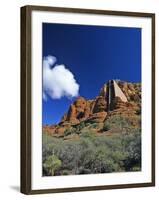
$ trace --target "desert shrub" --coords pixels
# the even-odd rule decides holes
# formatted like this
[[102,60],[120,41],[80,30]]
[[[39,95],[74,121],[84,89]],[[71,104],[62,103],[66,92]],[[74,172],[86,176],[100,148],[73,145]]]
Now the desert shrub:
[[92,139],[91,138],[93,139],[94,138],[96,133],[95,132],[95,131],[87,129],[83,129],[80,134],[80,137],[88,138]]
[[80,158],[82,151],[82,147],[80,146],[78,141],[64,141],[62,146],[59,147],[60,149],[58,153],[58,157],[62,160],[62,164],[64,164],[62,166],[64,169],[71,170],[73,174],[77,174],[78,173],[79,163]]
[[114,161],[111,156],[111,150],[109,149],[105,146],[100,146],[96,149],[95,156],[92,168],[93,168],[94,173],[107,173],[112,172],[117,170],[118,164],[114,162]]
[[95,149],[96,148],[99,146],[105,146],[110,150],[113,152],[120,151],[118,152],[122,151],[123,147],[122,149],[122,141],[120,135],[113,135],[109,137],[103,136],[101,136],[94,140]]
[[134,169],[132,168],[138,169],[136,168],[141,168],[141,139],[140,134],[135,134],[130,136],[129,136],[125,142],[125,149],[127,153],[127,158],[124,162],[125,169],[128,171],[130,171]]
[[91,174],[91,172],[92,174],[91,169],[88,169],[82,166],[79,168],[79,174]]
[[86,125],[85,126],[85,122],[80,122],[80,124],[76,127],[77,131],[79,131],[83,129]]
[[101,155],[99,154],[95,162],[93,163],[94,165],[93,164],[94,173],[109,173],[117,171],[119,172],[121,170],[117,170],[120,169],[117,162],[116,164],[111,157],[108,157],[108,158],[104,155],[99,156]]
[[83,173],[108,173],[118,171],[124,171],[124,161],[127,157],[127,154],[121,146],[122,142],[120,137],[112,138],[104,137],[100,137],[93,140],[91,140],[85,141],[85,146],[83,146],[85,150],[82,157],[82,161]]
[[[122,140],[120,136],[116,136],[106,137],[102,136],[104,137],[100,137],[95,141],[96,149],[98,149],[100,147],[104,149],[102,151],[106,152],[105,155],[105,156],[108,160],[106,161],[109,161],[109,166],[107,162],[107,166],[108,165],[106,169],[106,166],[104,170],[108,172],[108,168],[109,170],[109,172],[118,171],[123,171],[123,159],[124,161],[127,154],[123,148],[122,144]],[[110,166],[112,166],[112,169],[110,169]]]
[[61,175],[68,175],[72,172],[69,170],[64,170],[66,169],[62,170]]
[[80,124],[76,125],[73,126],[65,130],[64,135],[65,136],[67,136],[71,134],[80,134],[82,129],[84,129],[86,126],[85,122],[81,122]]
[[71,134],[75,134],[76,133],[76,129],[72,127],[69,128],[64,131],[64,136],[67,136]]
[[121,131],[124,132],[124,130],[130,129],[132,127],[131,123],[128,118],[125,117],[120,115],[114,115],[116,116],[112,116],[106,120],[103,126],[103,130],[106,131],[113,129],[116,129]]
[[58,138],[55,138],[48,135],[43,134],[42,141],[42,151],[43,157],[42,155],[43,163],[47,158],[47,157],[52,155],[54,154],[56,155],[59,149],[59,145],[60,147],[62,142],[63,142],[62,139]]
[[94,144],[92,144],[87,147],[83,153],[82,160],[82,167],[83,173],[109,173],[115,171],[121,171],[120,168],[119,162],[114,160],[112,156],[112,151],[106,146],[104,146],[102,145],[95,148]]
[[97,123],[92,123],[88,125],[90,126],[88,127],[93,128],[98,128],[99,124]]
[[85,123],[85,127],[94,128],[98,128],[99,127],[99,123],[97,123],[92,121],[88,121],[86,122]]
[[111,126],[106,122],[105,122],[103,127],[103,131],[107,131],[111,129]]
[[93,142],[89,139],[91,138],[82,138],[80,142],[80,144],[83,150],[82,151],[80,161],[80,165],[79,169],[80,169],[79,173],[83,173],[82,172],[87,174],[92,172],[93,171],[92,164],[94,162],[95,156],[95,150]]
[[43,175],[59,175],[80,174],[107,173],[125,171],[139,171],[141,168],[141,136],[140,131],[136,129],[134,133],[129,135],[121,134],[109,136],[101,136],[97,137],[88,129],[84,128],[82,131],[78,140],[65,140],[58,138],[50,137],[46,136],[43,141]]
[[57,170],[61,167],[62,163],[61,160],[59,160],[57,156],[53,155],[52,156],[48,156],[46,160],[44,161],[43,166],[45,172],[46,170],[46,173],[53,176],[54,175],[56,170]]

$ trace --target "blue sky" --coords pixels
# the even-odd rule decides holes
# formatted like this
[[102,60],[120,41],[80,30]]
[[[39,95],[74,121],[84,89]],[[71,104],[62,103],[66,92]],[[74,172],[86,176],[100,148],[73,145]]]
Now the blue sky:
[[[111,79],[118,79],[131,82],[141,82],[141,28],[132,28],[97,26],[72,25],[60,24],[51,24],[43,23],[43,58],[49,55],[56,57],[56,61],[52,67],[63,64],[74,76],[74,78],[79,85],[79,95],[84,97],[87,99],[91,99],[97,96],[104,83]],[[69,105],[73,102],[74,98],[69,98],[65,96],[59,99],[55,99],[48,96],[47,100],[43,100],[43,124],[54,124],[59,122],[64,113],[68,111]]]

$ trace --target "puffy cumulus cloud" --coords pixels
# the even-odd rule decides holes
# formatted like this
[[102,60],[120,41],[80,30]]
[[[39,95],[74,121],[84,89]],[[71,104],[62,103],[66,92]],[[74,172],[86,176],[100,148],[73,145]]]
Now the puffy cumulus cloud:
[[46,100],[47,100],[47,96],[51,97],[53,99],[60,99],[60,98],[65,96],[69,98],[75,97],[78,96],[79,92],[79,85],[76,81],[72,72],[63,65],[55,65],[53,68],[53,66],[56,62],[56,57],[52,56],[48,56],[43,58],[43,99]]

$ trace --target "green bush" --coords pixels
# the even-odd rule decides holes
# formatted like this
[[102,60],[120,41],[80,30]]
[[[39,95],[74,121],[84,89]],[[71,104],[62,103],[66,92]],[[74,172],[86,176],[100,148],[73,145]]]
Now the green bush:
[[103,130],[106,131],[116,129],[124,133],[126,131],[130,131],[128,130],[132,128],[132,125],[128,118],[124,117],[120,115],[114,115],[116,116],[112,116],[106,120],[103,126]]
[[80,124],[76,127],[77,131],[81,131],[86,125],[85,126],[85,122],[80,122]]
[[75,134],[76,133],[76,129],[72,127],[69,128],[64,131],[64,136],[67,136],[71,134]]
[[93,124],[89,124],[89,128],[98,128],[99,124],[97,123],[91,123]]
[[110,124],[109,124],[105,122],[103,127],[103,131],[109,131],[111,128]]
[[92,166],[91,166],[93,173],[109,173],[115,171],[117,171],[117,168],[121,168],[117,165],[119,164],[115,162],[114,161],[111,156],[111,152],[112,153],[106,146],[101,146],[97,148],[96,149],[93,162],[92,161]]
[[94,138],[96,133],[95,132],[95,131],[87,129],[85,129],[81,131],[80,136],[81,137],[88,138],[92,139],[91,138],[93,139]]
[[136,130],[136,133],[130,134],[129,135],[121,134],[109,136],[95,136],[92,131],[90,131],[83,129],[78,140],[64,140],[60,138],[57,138],[46,136],[43,137],[43,175],[63,175],[84,174],[107,173],[125,171],[139,171],[141,168],[141,136],[140,131]]
[[62,173],[62,175],[68,175],[72,172],[69,170],[63,170]]
[[61,167],[62,163],[61,160],[59,160],[57,156],[53,155],[52,156],[48,156],[46,160],[44,161],[43,165],[44,171],[46,171],[49,175],[53,176],[54,175],[56,170],[57,170]]
[[132,135],[128,138],[130,139],[124,142],[126,143],[124,145],[128,155],[127,156],[126,160],[124,162],[125,169],[128,171],[131,171],[138,168],[141,168],[141,138],[139,134],[134,134],[136,135]]

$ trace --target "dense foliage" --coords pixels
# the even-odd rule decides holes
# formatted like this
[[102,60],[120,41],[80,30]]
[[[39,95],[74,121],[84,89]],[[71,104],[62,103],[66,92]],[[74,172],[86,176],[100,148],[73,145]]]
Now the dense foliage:
[[[62,175],[81,174],[104,173],[116,172],[131,171],[139,171],[141,168],[141,135],[140,130],[136,130],[136,133],[130,134],[116,134],[109,136],[95,136],[94,132],[91,132],[91,130],[82,130],[79,135],[79,139],[64,140],[63,138],[57,138],[53,137],[43,134],[43,176],[56,175]],[[74,130],[71,130],[72,135]],[[69,131],[66,135],[71,133]]]
[[134,120],[137,125],[137,127],[140,127],[141,121],[141,120],[140,116],[137,116],[137,115],[132,118],[128,118],[121,115],[114,115],[116,116],[112,116],[106,120],[103,126],[103,131],[107,131],[112,130],[114,132],[120,132],[122,134],[130,134],[136,132],[140,132],[139,128],[135,128],[132,122],[134,122]]

